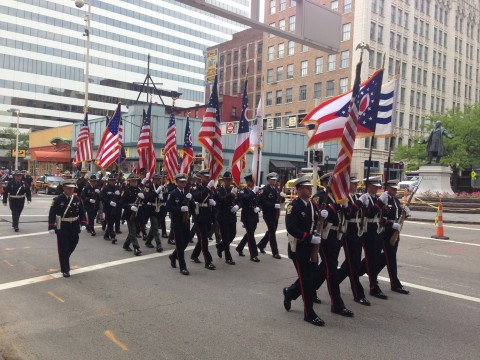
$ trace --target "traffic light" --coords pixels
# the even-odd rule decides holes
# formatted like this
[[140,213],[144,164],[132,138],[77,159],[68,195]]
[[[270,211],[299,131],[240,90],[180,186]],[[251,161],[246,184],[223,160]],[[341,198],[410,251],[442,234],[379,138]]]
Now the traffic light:
[[322,163],[323,161],[323,150],[315,150],[314,153],[314,161],[317,163]]

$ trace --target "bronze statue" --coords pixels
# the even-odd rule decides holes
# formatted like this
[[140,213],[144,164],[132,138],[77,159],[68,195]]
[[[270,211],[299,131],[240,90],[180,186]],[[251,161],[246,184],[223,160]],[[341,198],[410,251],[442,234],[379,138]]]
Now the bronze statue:
[[453,137],[445,128],[441,126],[441,121],[437,121],[435,124],[435,128],[430,131],[429,137],[425,140],[420,140],[418,144],[427,144],[427,150],[426,148],[427,158],[427,164],[431,164],[433,156],[435,156],[437,165],[440,161],[440,159],[444,154],[443,136],[448,137],[446,138],[452,139]]

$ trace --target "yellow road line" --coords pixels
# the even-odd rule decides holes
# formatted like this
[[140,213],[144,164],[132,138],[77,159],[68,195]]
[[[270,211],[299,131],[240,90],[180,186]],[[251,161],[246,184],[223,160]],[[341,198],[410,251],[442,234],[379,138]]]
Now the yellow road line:
[[107,329],[104,333],[105,336],[115,344],[125,351],[129,351],[128,350],[127,346],[118,340],[116,338],[112,331],[108,330]]
[[12,267],[15,265],[11,264],[8,260],[3,260],[3,262],[5,262],[8,266]]
[[48,294],[60,302],[63,303],[66,301],[54,293],[50,291],[48,291]]

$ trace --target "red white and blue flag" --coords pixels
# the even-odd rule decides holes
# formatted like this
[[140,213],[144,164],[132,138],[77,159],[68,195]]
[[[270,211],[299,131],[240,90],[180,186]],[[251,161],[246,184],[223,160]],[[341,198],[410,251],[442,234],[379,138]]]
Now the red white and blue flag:
[[190,169],[190,166],[193,161],[193,155],[194,157],[193,148],[192,137],[190,128],[189,123],[189,118],[187,115],[186,123],[184,139],[183,152],[182,164],[181,165],[180,172],[183,173],[188,174]]
[[89,129],[88,120],[88,111],[85,113],[85,117],[78,134],[76,144],[77,149],[76,150],[73,162],[74,165],[77,165],[82,162],[92,160],[93,156],[91,136]]
[[120,145],[119,152],[119,156],[116,160],[116,164],[122,164],[126,159],[126,153],[125,149],[123,145],[123,120],[120,120],[119,131],[119,139]]
[[172,109],[170,115],[169,124],[168,126],[164,151],[164,164],[167,171],[167,175],[169,179],[173,182],[175,181],[175,177],[178,173],[178,158],[176,142],[176,128],[175,117]]
[[144,111],[143,121],[139,136],[139,139],[137,145],[137,150],[139,157],[138,169],[146,169],[148,176],[147,180],[151,180],[154,174],[156,165],[156,157],[153,144],[151,132],[151,103],[149,103],[146,115]]
[[246,160],[246,155],[250,148],[250,137],[249,124],[246,117],[246,113],[248,108],[247,83],[247,80],[245,80],[242,101],[242,110],[238,128],[235,148],[232,161],[232,177],[235,184],[240,185],[241,175],[245,168]]
[[101,140],[97,152],[97,156],[96,161],[97,165],[104,169],[108,168],[112,163],[114,163],[119,156],[120,143],[119,134],[119,127],[121,119],[121,104],[119,103],[115,112],[108,123]]

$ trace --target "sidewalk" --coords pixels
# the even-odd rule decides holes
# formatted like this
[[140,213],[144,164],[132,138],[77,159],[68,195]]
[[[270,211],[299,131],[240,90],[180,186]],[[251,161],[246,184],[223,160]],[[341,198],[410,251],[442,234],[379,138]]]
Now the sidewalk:
[[[459,213],[443,212],[443,220],[444,224],[465,224],[480,225],[480,214],[471,214]],[[437,212],[416,211],[412,209],[411,216],[406,220],[410,221],[429,222],[435,223],[436,213]]]

